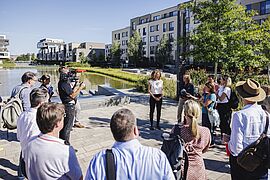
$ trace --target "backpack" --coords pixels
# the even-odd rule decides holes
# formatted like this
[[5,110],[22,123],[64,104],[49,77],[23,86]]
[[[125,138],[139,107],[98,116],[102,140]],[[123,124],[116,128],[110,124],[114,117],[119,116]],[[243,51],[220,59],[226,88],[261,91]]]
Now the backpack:
[[166,155],[176,179],[177,180],[186,180],[188,167],[188,155],[185,149],[185,143],[183,139],[176,133],[177,129],[179,129],[179,125],[175,125],[175,132],[172,134],[165,133],[162,135],[163,141],[163,143],[161,149]]
[[244,149],[240,152],[237,158],[237,163],[243,168],[247,171],[252,172],[261,167],[269,169],[270,167],[270,139],[267,135],[267,133],[269,125],[269,115],[265,110],[266,116],[267,114],[266,120],[266,124],[265,128],[263,132],[257,140],[249,145]]
[[227,95],[228,94],[225,94],[228,100],[228,104],[231,110],[232,109],[237,109],[239,104],[239,98],[237,96],[235,91],[231,89],[231,94],[229,99]]
[[22,100],[21,102],[20,96],[23,89],[28,88],[26,87],[22,87],[16,95],[10,98],[5,106],[4,105],[1,113],[2,119],[4,123],[3,128],[7,128],[8,130],[12,130],[17,128],[17,120],[20,115],[23,111]]

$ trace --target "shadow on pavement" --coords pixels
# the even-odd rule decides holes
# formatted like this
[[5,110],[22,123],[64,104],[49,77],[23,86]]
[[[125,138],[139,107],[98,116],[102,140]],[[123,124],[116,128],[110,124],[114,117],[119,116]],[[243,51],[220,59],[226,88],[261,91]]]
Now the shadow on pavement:
[[6,130],[2,131],[4,130],[0,130],[0,138],[1,140],[4,139],[11,142],[11,141],[15,141],[19,142],[17,139],[17,133],[16,133],[9,131],[8,130],[8,134]]
[[229,162],[224,162],[216,160],[210,159],[204,159],[205,166],[207,170],[214,171],[222,173],[226,173],[230,174],[230,168],[225,165],[229,165]]
[[[145,120],[137,118],[137,125],[139,129],[140,133],[140,137],[146,139],[154,139],[158,141],[162,141],[162,140],[161,136],[164,131],[163,130],[169,131],[172,129],[173,125],[168,123],[170,122],[169,121],[162,119],[161,120],[160,127],[163,129],[159,130],[155,129],[156,130],[150,130],[149,127],[150,127],[149,120]],[[106,118],[94,117],[89,117],[90,123],[99,127],[108,127],[109,123],[110,123],[110,119]],[[154,126],[156,122],[157,121],[154,121]]]
[[[18,168],[19,167],[8,160],[6,159],[0,158],[0,166],[7,168],[11,169],[12,170],[17,172]],[[11,174],[9,174],[7,170],[3,169],[0,167],[0,178],[7,179],[17,179],[17,176],[15,176]]]

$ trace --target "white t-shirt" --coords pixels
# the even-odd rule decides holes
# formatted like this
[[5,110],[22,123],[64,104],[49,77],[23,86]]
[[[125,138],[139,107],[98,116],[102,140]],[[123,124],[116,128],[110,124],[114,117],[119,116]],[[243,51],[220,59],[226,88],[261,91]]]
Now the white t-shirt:
[[220,88],[218,90],[218,96],[222,96],[223,92],[224,93],[228,96],[224,98],[223,101],[220,101],[218,98],[217,103],[228,103],[228,98],[230,98],[231,92],[231,88],[222,86],[220,86]]
[[150,88],[151,93],[154,94],[162,94],[163,85],[163,81],[161,80],[149,80]]

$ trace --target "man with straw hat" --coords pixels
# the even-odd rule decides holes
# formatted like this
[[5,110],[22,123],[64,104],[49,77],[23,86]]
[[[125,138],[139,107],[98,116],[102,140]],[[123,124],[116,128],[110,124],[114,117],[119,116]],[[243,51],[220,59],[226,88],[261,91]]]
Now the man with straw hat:
[[[254,179],[268,179],[268,172],[267,168],[263,167],[259,167],[252,172],[249,172],[245,170],[237,164],[237,157],[240,152],[246,147],[250,144],[257,140],[261,134],[264,130],[266,125],[266,117],[267,115],[262,108],[262,107],[256,103],[262,101],[266,98],[266,93],[261,87],[259,83],[252,79],[248,79],[245,81],[241,81],[236,84],[236,90],[241,98],[244,105],[242,109],[238,111],[233,114],[232,123],[232,130],[229,143],[230,157],[231,174],[232,180],[245,179],[245,180]],[[270,131],[268,128],[267,134],[270,135]]]

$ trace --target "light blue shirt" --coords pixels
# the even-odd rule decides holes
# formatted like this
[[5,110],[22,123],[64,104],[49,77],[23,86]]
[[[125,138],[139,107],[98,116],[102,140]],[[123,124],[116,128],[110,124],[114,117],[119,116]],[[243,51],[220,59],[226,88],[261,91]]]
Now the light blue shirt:
[[[208,100],[212,101],[211,102],[208,106],[208,108],[212,110],[213,109],[216,102],[216,94],[214,93],[209,94],[211,95],[206,94],[202,95],[204,96],[203,103],[204,103]],[[207,114],[208,112],[209,111],[205,108],[207,107],[202,106],[202,113]]]
[[[23,109],[24,111],[29,110],[31,106],[30,97],[31,88],[26,84],[22,84],[17,86],[12,90],[11,97],[13,97],[17,94],[18,94],[21,89],[21,94],[19,96],[20,100],[21,98]],[[22,89],[23,88],[25,89]]]
[[[264,131],[266,123],[266,114],[262,108],[261,107],[261,106],[256,103],[255,104],[251,104],[244,106],[242,110],[238,111],[233,114],[232,125],[232,129],[229,144],[229,149],[230,151],[233,156],[238,156],[239,153],[246,147],[250,144],[257,140],[263,131]],[[270,135],[270,128],[268,128],[268,133],[266,134]]]
[[[126,142],[117,142],[113,145],[112,150],[115,159],[116,167],[116,179],[123,180],[175,180],[170,164],[165,155],[161,150],[154,148],[141,145],[137,139],[134,139]],[[106,180],[106,159],[105,155],[107,150],[103,150],[94,156],[89,165],[86,175],[85,179],[90,180]]]

